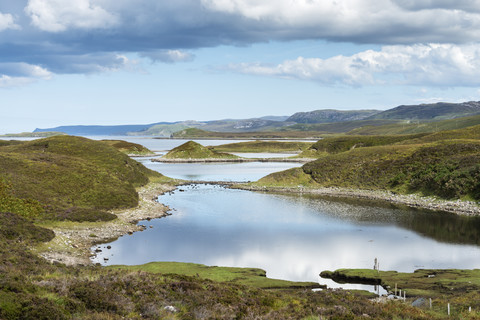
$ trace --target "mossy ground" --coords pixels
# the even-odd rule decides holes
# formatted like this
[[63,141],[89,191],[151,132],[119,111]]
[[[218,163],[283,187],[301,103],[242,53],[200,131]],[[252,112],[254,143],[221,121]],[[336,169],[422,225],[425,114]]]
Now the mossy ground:
[[108,268],[139,271],[145,271],[154,273],[173,274],[198,277],[202,279],[206,279],[219,282],[226,282],[251,286],[257,288],[275,288],[279,289],[282,288],[286,289],[291,288],[310,288],[319,287],[318,283],[306,282],[296,282],[267,278],[264,270],[256,268],[242,268],[226,267],[208,266],[200,264],[172,262],[153,262],[148,264],[133,266],[112,266]]

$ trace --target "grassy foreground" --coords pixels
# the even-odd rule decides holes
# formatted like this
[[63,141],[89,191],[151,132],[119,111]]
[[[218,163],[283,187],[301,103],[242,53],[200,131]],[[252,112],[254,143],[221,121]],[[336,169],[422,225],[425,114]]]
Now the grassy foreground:
[[264,270],[256,268],[244,268],[226,267],[208,266],[200,264],[172,262],[153,262],[142,265],[132,266],[112,266],[107,268],[140,271],[145,271],[153,273],[176,274],[195,277],[220,282],[227,282],[237,284],[245,285],[257,288],[272,289],[310,288],[320,288],[320,284],[312,282],[295,282],[283,280],[267,278]]

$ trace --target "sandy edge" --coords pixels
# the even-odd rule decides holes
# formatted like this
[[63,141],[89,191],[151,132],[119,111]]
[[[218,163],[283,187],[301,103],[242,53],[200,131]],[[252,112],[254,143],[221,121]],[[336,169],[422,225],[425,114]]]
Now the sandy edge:
[[163,193],[174,190],[176,186],[166,185],[161,183],[151,182],[145,186],[138,189],[139,199],[139,205],[133,208],[110,211],[119,217],[112,221],[107,222],[87,223],[59,223],[53,227],[48,227],[55,232],[55,238],[41,247],[37,249],[37,253],[51,263],[63,263],[67,265],[91,265],[92,261],[90,259],[92,255],[91,248],[96,244],[108,242],[124,235],[131,234],[138,231],[143,231],[146,227],[137,225],[137,221],[158,218],[167,216],[169,208],[156,201],[156,198]]
[[448,212],[460,215],[471,216],[480,216],[480,206],[475,202],[471,201],[455,200],[453,201],[438,199],[431,197],[425,197],[415,194],[404,195],[382,190],[368,190],[332,187],[328,188],[280,187],[252,186],[241,184],[231,186],[233,188],[252,191],[273,192],[304,194],[315,194],[341,198],[354,198],[386,202],[396,204],[417,208]]

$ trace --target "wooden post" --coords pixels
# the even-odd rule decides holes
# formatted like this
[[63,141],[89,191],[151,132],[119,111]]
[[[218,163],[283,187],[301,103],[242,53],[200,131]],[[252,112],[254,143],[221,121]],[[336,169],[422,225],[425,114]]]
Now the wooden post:
[[433,299],[429,298],[430,309],[432,309],[432,300]]
[[394,295],[396,299],[397,296],[397,283],[395,283],[395,288]]
[[406,301],[406,291],[404,289],[404,301]]
[[471,313],[471,305],[469,308],[469,313]]
[[447,311],[449,317],[450,315],[450,303],[448,303],[447,306]]

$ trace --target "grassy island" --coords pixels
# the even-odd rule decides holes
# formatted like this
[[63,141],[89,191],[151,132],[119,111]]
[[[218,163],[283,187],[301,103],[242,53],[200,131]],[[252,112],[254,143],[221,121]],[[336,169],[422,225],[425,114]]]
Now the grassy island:
[[177,159],[181,160],[204,159],[239,159],[240,157],[230,154],[216,151],[211,149],[212,148],[205,147],[198,143],[193,141],[189,141],[173,149],[166,154],[161,158],[166,159]]

